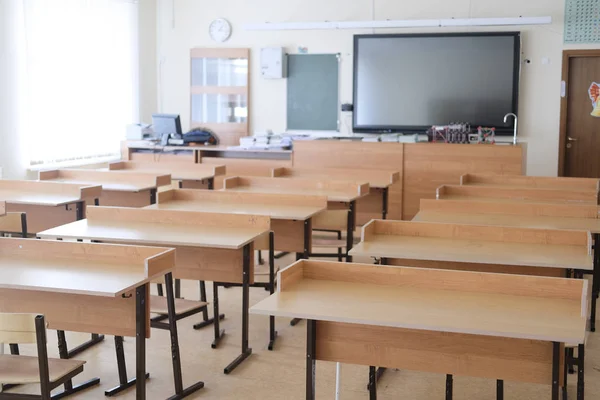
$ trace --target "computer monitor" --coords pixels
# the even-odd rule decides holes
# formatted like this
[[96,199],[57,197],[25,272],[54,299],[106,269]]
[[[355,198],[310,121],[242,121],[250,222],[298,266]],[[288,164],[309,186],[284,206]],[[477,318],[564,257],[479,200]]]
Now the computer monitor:
[[177,134],[182,135],[182,131],[180,119],[180,116],[176,114],[152,114],[152,120],[153,128],[155,136],[159,138],[163,136],[163,134]]

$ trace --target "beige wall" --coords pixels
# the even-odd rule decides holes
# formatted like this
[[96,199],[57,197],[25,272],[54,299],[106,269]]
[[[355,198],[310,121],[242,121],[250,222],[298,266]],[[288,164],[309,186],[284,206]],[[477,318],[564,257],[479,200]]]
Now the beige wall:
[[157,108],[157,48],[157,0],[142,0],[139,4],[139,22],[138,26],[139,38],[139,94],[140,98],[139,105],[139,122],[149,122],[152,114],[156,112]]
[[[552,25],[533,27],[491,28],[477,30],[521,30],[523,34],[523,59],[531,59],[531,64],[523,65],[520,98],[520,136],[529,143],[528,162],[528,175],[555,175],[557,171],[561,62],[563,43],[564,0],[296,0],[201,0],[158,0],[158,26],[157,41],[159,72],[158,102],[162,111],[180,113],[185,129],[189,123],[189,49],[193,47],[219,47],[208,36],[208,25],[213,18],[222,17],[229,19],[233,26],[233,36],[224,46],[252,48],[251,105],[251,125],[253,131],[270,129],[281,131],[285,129],[285,102],[286,80],[265,80],[259,77],[259,49],[268,46],[284,46],[289,53],[296,53],[298,46],[307,46],[310,53],[342,53],[341,101],[350,102],[352,98],[352,34],[371,33],[371,30],[260,32],[247,32],[242,29],[244,23],[300,21],[392,19],[540,16],[551,15],[554,21]],[[378,30],[375,32],[420,32],[406,30]],[[462,27],[444,31],[468,31],[475,30]],[[549,64],[543,66],[541,58],[549,58]],[[441,32],[441,28],[426,31]]]

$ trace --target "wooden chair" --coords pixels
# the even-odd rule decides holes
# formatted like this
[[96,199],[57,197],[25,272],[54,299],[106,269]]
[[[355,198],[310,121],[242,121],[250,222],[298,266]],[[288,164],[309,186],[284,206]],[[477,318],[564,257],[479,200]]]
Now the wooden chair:
[[6,235],[12,235],[17,234],[23,237],[23,238],[27,238],[28,233],[27,228],[26,213],[22,212],[10,212],[0,216],[0,237]]
[[312,247],[327,248],[332,248],[337,249],[337,254],[331,253],[311,253],[311,257],[325,257],[323,258],[337,257],[340,262],[349,255],[342,250],[348,246],[346,240],[342,239],[342,231],[347,231],[348,227],[352,222],[350,221],[351,215],[348,209],[343,209],[339,210],[326,210],[313,217],[312,224],[313,231],[322,232],[337,233],[337,238],[333,238],[322,234],[313,234],[312,243]]
[[85,361],[66,359],[49,359],[47,354],[46,341],[46,324],[43,316],[32,314],[15,314],[1,313],[0,318],[0,343],[21,344],[37,343],[37,357],[16,355],[0,355],[0,382],[11,384],[23,384],[40,383],[41,395],[29,395],[1,392],[0,399],[32,399],[49,400],[62,397],[63,393],[51,396],[52,390],[70,380],[75,376],[83,372]]

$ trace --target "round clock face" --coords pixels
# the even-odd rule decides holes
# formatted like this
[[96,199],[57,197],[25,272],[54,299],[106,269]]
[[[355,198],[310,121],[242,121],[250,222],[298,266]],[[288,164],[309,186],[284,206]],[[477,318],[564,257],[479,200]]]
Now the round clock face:
[[232,30],[231,25],[227,20],[220,18],[212,21],[209,27],[209,33],[212,39],[218,42],[224,42],[228,40],[231,35]]

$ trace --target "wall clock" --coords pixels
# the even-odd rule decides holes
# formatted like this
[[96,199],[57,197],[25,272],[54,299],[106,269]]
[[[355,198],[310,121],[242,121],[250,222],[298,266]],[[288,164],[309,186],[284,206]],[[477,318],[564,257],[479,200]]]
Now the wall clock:
[[212,21],[209,27],[209,32],[210,36],[214,41],[219,42],[223,42],[227,41],[230,37],[232,32],[232,28],[230,22],[223,18],[219,18]]

